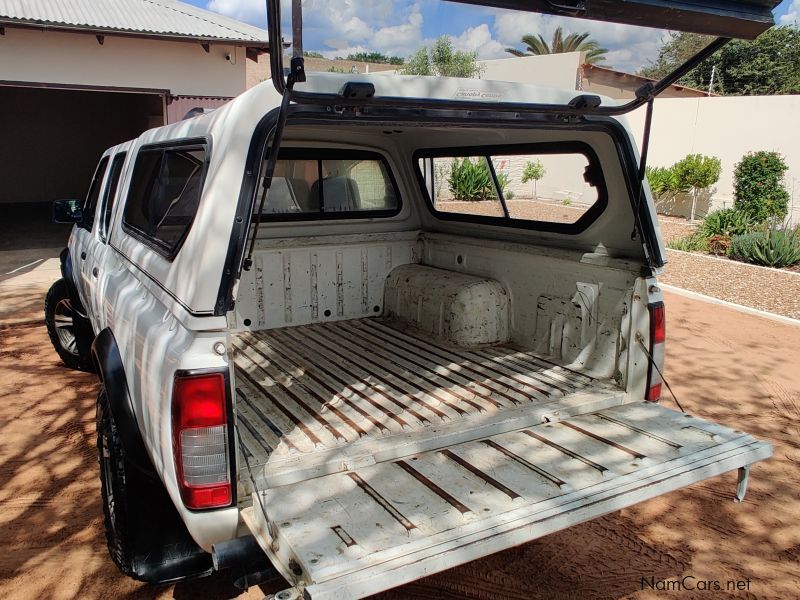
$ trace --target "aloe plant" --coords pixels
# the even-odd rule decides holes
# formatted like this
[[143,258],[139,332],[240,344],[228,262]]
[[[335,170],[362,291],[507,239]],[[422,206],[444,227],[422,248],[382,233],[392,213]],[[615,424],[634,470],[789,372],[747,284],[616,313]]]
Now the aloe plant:
[[780,268],[800,263],[800,236],[795,230],[787,229],[781,229],[775,226],[770,226],[765,230],[734,236],[731,241],[730,254],[733,258],[760,265]]
[[447,185],[456,200],[477,201],[490,199],[496,197],[493,180],[484,158],[476,158],[474,162],[468,157],[453,160]]

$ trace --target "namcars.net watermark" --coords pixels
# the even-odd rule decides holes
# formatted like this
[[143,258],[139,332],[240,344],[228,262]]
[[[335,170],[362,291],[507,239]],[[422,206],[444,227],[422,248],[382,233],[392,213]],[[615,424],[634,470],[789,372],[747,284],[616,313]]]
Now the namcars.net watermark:
[[751,588],[751,581],[749,578],[734,580],[716,580],[699,578],[692,575],[687,575],[680,578],[670,579],[659,579],[652,576],[649,578],[641,577],[641,590],[647,590],[645,589],[660,591],[684,591],[717,592],[724,591],[728,592],[741,591],[749,591]]

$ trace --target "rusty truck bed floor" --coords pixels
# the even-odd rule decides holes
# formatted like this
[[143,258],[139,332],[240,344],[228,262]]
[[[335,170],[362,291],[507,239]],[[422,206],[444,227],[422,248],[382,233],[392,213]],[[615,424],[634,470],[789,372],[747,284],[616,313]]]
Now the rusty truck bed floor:
[[537,354],[508,345],[467,349],[447,346],[407,331],[400,331],[377,319],[361,319],[239,334],[234,340],[236,395],[239,431],[250,467],[257,467],[270,487],[364,465],[540,423],[547,418],[600,409],[620,402],[622,391],[612,383],[552,363]]

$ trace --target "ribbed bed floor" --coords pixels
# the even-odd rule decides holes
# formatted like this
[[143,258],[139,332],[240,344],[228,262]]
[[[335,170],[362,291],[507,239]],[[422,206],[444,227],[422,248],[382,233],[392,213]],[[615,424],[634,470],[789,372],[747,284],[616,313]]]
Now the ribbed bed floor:
[[465,429],[476,423],[496,422],[504,411],[517,412],[529,405],[544,405],[591,388],[619,392],[617,388],[508,345],[470,349],[449,347],[393,328],[385,321],[372,318],[285,328],[239,334],[234,338],[237,415],[243,452],[253,466],[281,459],[334,450],[364,440],[387,441],[397,438],[407,439],[409,433],[447,429],[447,425],[463,423]]

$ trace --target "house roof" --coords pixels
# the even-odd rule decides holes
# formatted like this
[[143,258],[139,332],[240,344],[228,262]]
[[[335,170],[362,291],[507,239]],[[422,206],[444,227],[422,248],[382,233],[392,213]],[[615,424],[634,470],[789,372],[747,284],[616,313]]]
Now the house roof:
[[[650,81],[654,83],[658,80],[639,75],[620,71],[608,67],[604,67],[596,64],[585,63],[580,66],[584,74],[593,71],[604,74],[610,77],[631,82],[635,82],[636,85],[640,85]],[[698,96],[716,96],[717,94],[711,93],[688,86],[673,83],[669,86],[676,90],[684,90],[688,92],[694,93]]]
[[212,42],[216,41],[263,48],[268,47],[268,36],[267,31],[216,13],[174,0],[0,0],[0,25],[36,26],[56,29],[85,31],[100,34],[143,35],[154,37],[186,39]]

